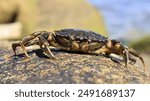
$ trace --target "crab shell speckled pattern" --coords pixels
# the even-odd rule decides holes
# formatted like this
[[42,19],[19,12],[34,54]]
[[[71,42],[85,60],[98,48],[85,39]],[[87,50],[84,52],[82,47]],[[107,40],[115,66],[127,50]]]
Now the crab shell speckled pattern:
[[58,30],[54,31],[56,36],[59,36],[68,38],[72,38],[72,40],[82,40],[80,41],[87,40],[89,42],[94,41],[101,42],[102,41],[106,41],[107,39],[107,37],[105,37],[97,33],[90,31],[86,30],[74,29],[61,29],[63,30]]
[[[79,49],[68,49],[74,51],[72,50],[86,51],[90,51],[98,49],[105,45],[106,41],[107,41],[107,37],[105,37],[97,33],[90,31],[86,30],[74,29],[64,29],[60,30],[54,31],[55,33],[55,38],[58,43],[62,46],[66,47],[70,47],[72,43],[73,45],[74,41],[76,44],[80,46]],[[84,48],[85,45],[85,47],[87,46],[88,48]]]

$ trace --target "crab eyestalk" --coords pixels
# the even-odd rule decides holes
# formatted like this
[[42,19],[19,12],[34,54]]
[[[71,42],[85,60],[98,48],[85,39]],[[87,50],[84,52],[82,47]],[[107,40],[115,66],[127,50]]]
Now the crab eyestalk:
[[145,64],[144,60],[140,55],[140,54],[136,52],[136,51],[131,48],[130,47],[129,52],[130,54],[134,56],[139,58],[141,61],[143,65],[145,72],[147,69],[147,68]]

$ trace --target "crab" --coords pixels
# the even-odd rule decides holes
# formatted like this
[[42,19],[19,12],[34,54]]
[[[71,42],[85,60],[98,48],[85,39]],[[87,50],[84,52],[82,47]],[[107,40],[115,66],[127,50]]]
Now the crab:
[[21,40],[18,42],[12,43],[12,48],[14,52],[15,55],[17,55],[16,53],[16,49],[17,47],[21,47],[26,57],[29,58],[29,56],[25,48],[26,47],[33,45],[39,45],[40,47],[49,58],[56,58],[51,51],[52,50],[48,47],[51,46],[52,46],[63,50],[76,52],[80,52],[89,54],[93,54],[97,55],[102,54],[108,54],[106,55],[114,54],[118,55],[122,57],[125,63],[126,68],[127,67],[129,62],[135,64],[136,60],[133,56],[138,57],[142,62],[145,71],[146,67],[143,58],[133,49],[128,47],[124,45],[120,42],[116,40],[110,39],[107,37],[101,35],[101,34],[91,31],[87,30],[75,29],[68,28],[68,29],[55,30],[54,32],[40,31],[35,32],[25,37]]

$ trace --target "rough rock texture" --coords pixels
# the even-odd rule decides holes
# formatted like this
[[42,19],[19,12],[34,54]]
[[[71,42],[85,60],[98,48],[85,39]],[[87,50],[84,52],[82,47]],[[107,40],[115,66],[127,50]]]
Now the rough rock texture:
[[[84,54],[76,53],[72,53],[58,50],[54,50],[52,51],[57,58],[58,59],[52,60],[54,59],[49,59],[44,55],[40,49],[30,50],[29,55],[32,57],[28,60],[25,59],[23,54],[19,54],[17,57],[12,56],[13,52],[10,46],[11,45],[10,43],[0,42],[0,83],[54,83],[52,84],[56,83],[60,84],[65,83],[150,83],[150,77],[141,69],[143,68],[138,68],[132,65],[131,65],[127,68],[123,66],[125,64],[123,63],[118,63],[111,60],[111,59],[104,56],[99,56]],[[18,53],[22,53],[22,50],[18,48]]]

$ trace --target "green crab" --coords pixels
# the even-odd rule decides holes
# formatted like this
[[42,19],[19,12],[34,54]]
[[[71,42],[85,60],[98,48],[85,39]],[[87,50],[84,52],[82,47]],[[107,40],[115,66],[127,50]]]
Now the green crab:
[[142,62],[143,64],[144,69],[146,69],[146,67],[143,59],[136,51],[131,48],[129,48],[120,42],[116,40],[112,40],[97,33],[92,31],[77,29],[63,29],[61,30],[57,30],[53,32],[42,31],[38,31],[33,33],[32,34],[25,37],[21,40],[19,42],[13,43],[12,44],[12,48],[14,52],[15,55],[17,55],[16,52],[16,48],[19,46],[21,46],[26,57],[29,58],[29,56],[25,48],[25,47],[33,45],[39,45],[42,50],[46,53],[48,57],[52,57],[55,58],[55,57],[51,51],[52,50],[48,47],[51,46],[64,50],[78,52],[93,54],[97,54],[95,55],[102,54],[112,54],[112,53],[117,55],[122,56],[125,62],[125,66],[127,67],[129,62],[135,63],[136,61],[132,56],[138,57]]

